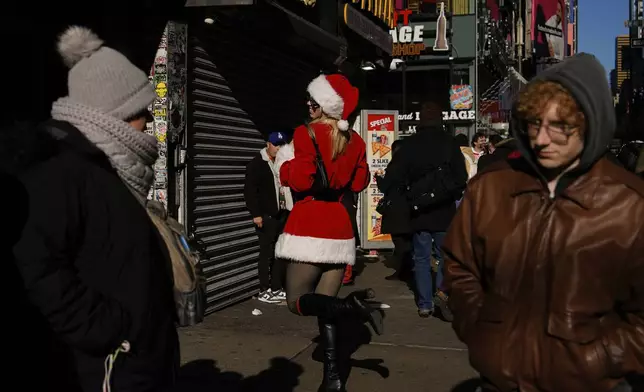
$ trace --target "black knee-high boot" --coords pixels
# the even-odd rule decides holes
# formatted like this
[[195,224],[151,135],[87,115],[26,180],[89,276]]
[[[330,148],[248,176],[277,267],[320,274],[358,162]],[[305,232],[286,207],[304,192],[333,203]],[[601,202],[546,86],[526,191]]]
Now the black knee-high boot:
[[324,360],[323,358],[324,369],[323,380],[318,392],[346,392],[346,391],[342,382],[337,359],[337,328],[335,324],[323,318],[318,318],[318,322],[321,341],[324,346]]
[[297,309],[300,314],[306,316],[316,316],[328,319],[337,319],[343,317],[355,317],[370,324],[376,334],[380,335],[384,332],[383,317],[381,310],[372,307],[364,301],[375,297],[375,292],[371,289],[366,289],[353,292],[343,299],[325,295],[313,293],[308,293],[298,298]]

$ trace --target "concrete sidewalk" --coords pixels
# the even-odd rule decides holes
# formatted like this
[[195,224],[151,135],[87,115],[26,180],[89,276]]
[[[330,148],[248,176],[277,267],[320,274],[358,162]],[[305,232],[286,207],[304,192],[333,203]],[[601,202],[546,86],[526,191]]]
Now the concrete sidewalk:
[[[182,350],[182,391],[191,392],[256,391],[295,392],[316,392],[322,376],[322,364],[315,340],[318,335],[315,317],[295,317],[285,306],[264,304],[255,300],[249,300],[209,316],[202,324],[180,331]],[[422,319],[417,316],[413,295],[405,283],[384,280],[392,271],[384,266],[381,261],[367,261],[364,271],[357,279],[355,287],[343,288],[343,295],[355,289],[370,287],[375,289],[378,300],[392,306],[386,312],[384,336],[371,336],[366,327],[344,329],[341,344],[346,351],[353,352],[347,386],[349,392],[413,392],[417,391],[458,392],[475,391],[476,375],[468,364],[466,349],[456,338],[449,324],[434,318]],[[250,313],[257,308],[264,313],[257,317]]]

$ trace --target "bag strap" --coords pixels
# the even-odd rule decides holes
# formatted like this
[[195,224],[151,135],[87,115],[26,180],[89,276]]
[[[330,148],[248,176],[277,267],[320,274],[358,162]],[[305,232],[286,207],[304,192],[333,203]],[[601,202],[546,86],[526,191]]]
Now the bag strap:
[[307,129],[312,142],[316,152],[316,160],[320,162],[320,167],[323,172],[324,177],[328,180],[328,174],[318,145],[316,139],[315,134],[313,130],[310,126],[311,125],[307,125]]

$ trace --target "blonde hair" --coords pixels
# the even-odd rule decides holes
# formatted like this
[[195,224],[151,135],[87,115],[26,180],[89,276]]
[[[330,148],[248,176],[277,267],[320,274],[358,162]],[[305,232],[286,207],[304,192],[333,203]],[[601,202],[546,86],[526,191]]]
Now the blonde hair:
[[310,124],[318,123],[322,123],[330,126],[332,130],[331,134],[332,144],[332,160],[335,160],[339,156],[344,153],[349,142],[351,137],[351,130],[343,131],[339,129],[337,124],[338,120],[327,116],[326,114],[322,113],[321,117],[318,118],[311,121]]

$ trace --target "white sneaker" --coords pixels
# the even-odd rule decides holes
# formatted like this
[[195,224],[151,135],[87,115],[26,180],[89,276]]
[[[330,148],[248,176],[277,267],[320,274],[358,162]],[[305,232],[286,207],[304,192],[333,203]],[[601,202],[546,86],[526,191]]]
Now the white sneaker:
[[281,303],[279,302],[283,301],[275,297],[274,293],[269,289],[267,290],[259,293],[258,298],[258,300],[265,303],[274,304]]
[[279,301],[285,301],[286,299],[286,292],[283,290],[278,290],[274,292],[272,292],[274,298],[281,300]]

